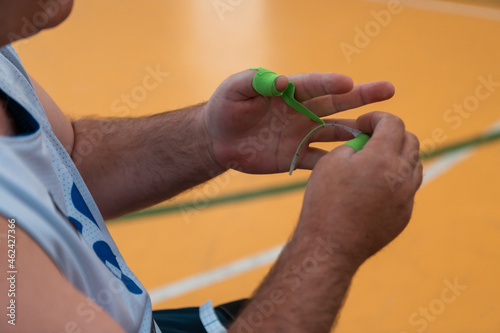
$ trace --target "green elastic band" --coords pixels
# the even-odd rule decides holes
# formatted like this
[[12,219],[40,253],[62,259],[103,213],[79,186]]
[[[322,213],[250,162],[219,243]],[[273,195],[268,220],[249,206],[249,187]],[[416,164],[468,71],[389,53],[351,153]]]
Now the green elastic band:
[[295,99],[294,95],[295,93],[295,87],[293,83],[289,81],[287,88],[282,92],[276,89],[275,84],[276,79],[281,75],[275,73],[270,70],[263,68],[250,68],[253,70],[259,70],[254,77],[252,84],[254,89],[261,95],[270,97],[273,96],[281,96],[286,103],[292,108],[313,120],[321,124],[325,124],[325,122],[315,114]]
[[288,86],[283,93],[282,97],[287,104],[294,109],[299,112],[308,117],[314,121],[319,122],[317,123],[325,124],[325,122],[315,114],[299,102],[294,98],[295,88],[294,84],[291,82],[289,82]]
[[357,152],[363,149],[363,148],[370,138],[367,134],[361,133],[363,134],[360,134],[355,138],[351,140],[346,142],[347,143],[343,144],[351,147]]

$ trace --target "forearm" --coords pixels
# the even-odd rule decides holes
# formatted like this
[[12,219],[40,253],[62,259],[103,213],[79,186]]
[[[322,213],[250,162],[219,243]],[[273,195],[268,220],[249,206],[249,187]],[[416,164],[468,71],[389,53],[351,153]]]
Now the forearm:
[[114,217],[161,202],[183,191],[206,181],[223,172],[222,168],[213,160],[203,121],[204,104],[178,111],[168,112],[148,117],[116,119],[85,119],[74,122],[75,140],[72,156],[75,163],[105,218]]
[[231,327],[229,332],[308,332],[329,332],[340,309],[353,276],[358,266],[347,260],[337,251],[341,245],[332,242],[330,238],[323,233],[308,233],[307,235],[296,233],[281,255],[274,267],[243,312]]

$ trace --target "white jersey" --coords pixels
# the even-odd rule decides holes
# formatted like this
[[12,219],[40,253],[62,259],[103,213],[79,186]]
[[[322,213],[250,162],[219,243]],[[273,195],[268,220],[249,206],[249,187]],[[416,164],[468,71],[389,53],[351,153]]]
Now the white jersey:
[[[155,332],[160,332],[152,318],[151,302],[148,293],[127,266],[116,246],[91,195],[69,155],[55,136],[31,83],[17,55],[11,46],[0,48],[0,89],[8,98],[8,107],[22,134],[10,137],[0,136],[0,214],[7,218],[12,219],[30,235],[49,256],[72,285],[104,309],[127,332]],[[84,319],[91,320],[94,310],[89,305],[81,304],[74,311]],[[36,294],[31,297],[36,300]]]

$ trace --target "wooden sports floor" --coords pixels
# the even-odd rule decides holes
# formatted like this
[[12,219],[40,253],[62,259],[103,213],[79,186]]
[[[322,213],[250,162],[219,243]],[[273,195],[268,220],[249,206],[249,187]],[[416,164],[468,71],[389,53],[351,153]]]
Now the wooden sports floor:
[[[363,332],[500,332],[500,141],[495,140],[500,129],[500,1],[445,1],[433,0],[383,1],[339,0],[335,1],[261,0],[192,0],[106,1],[77,1],[70,19],[60,27],[15,45],[27,69],[46,89],[68,115],[75,119],[86,116],[137,116],[184,107],[207,100],[221,81],[231,74],[255,66],[267,67],[282,74],[322,71],[350,74],[357,83],[375,80],[390,80],[396,87],[396,96],[390,101],[344,113],[340,117],[354,117],[372,110],[383,110],[399,115],[421,140],[423,152],[431,152],[461,142],[472,143],[425,160],[426,179],[417,197],[413,219],[408,228],[395,242],[367,262],[356,275],[336,328],[338,333]],[[307,172],[297,172],[292,175],[255,176],[229,172],[216,180],[189,192],[148,212],[109,222],[110,230],[129,265],[151,293],[155,309],[199,305],[210,299],[219,303],[249,296],[265,275],[280,249],[291,233],[298,218]],[[161,72],[155,87],[146,89],[143,82],[151,71]],[[472,140],[487,133],[487,140]]]

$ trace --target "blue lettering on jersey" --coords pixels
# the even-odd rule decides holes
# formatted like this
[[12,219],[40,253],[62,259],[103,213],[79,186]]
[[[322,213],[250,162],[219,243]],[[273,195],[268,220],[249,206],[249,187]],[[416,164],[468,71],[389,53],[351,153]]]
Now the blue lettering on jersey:
[[94,251],[104,264],[109,263],[115,267],[121,272],[121,276],[119,277],[123,282],[127,288],[131,293],[138,294],[142,294],[142,290],[135,284],[135,282],[125,275],[121,269],[115,255],[113,254],[112,250],[106,242],[102,241],[96,241],[93,246]]
[[71,191],[71,197],[75,208],[82,214],[88,218],[100,229],[90,210],[84,200],[82,196],[75,183],[74,182]]
[[[130,278],[124,274],[110,246],[104,241],[101,240],[94,243],[93,246],[94,251],[98,257],[104,264],[108,263],[114,267],[120,272],[120,276],[117,276],[131,293],[139,295],[143,293],[140,287]],[[71,197],[75,208],[92,222],[99,228],[99,227],[90,210],[84,200],[80,192],[74,183],[73,184],[71,192]],[[83,228],[82,223],[72,217],[68,217],[81,235]],[[112,270],[108,267],[112,273],[116,275]]]
[[83,227],[81,223],[74,218],[72,217],[68,217],[68,218],[70,221],[75,227],[80,234],[82,234]]

